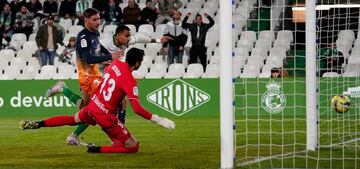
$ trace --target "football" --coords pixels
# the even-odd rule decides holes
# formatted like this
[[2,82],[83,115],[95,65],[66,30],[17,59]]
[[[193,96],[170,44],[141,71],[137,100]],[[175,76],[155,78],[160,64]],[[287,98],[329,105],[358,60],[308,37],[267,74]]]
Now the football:
[[331,103],[332,107],[334,108],[337,113],[346,113],[348,111],[351,104],[351,102],[348,96],[342,95],[336,95],[332,98]]

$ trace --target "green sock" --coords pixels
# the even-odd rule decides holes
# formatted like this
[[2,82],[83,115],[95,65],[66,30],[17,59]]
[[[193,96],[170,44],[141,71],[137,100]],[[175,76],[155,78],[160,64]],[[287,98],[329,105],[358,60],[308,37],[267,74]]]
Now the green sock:
[[78,136],[83,132],[86,130],[89,125],[85,124],[86,123],[82,123],[80,124],[74,129],[73,134],[77,136]]
[[63,93],[72,103],[78,107],[80,107],[80,104],[82,100],[81,96],[80,96],[76,94],[68,88],[67,87],[63,87]]

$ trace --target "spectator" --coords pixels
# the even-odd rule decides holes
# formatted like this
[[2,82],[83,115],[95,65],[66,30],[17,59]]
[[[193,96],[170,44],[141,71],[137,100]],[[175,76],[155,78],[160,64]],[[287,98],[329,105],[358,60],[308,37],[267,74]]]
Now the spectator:
[[21,7],[19,12],[17,12],[14,27],[14,33],[22,33],[26,34],[27,38],[28,38],[33,31],[34,19],[32,15],[28,10],[25,4],[24,3]]
[[81,18],[82,18],[82,13],[88,8],[90,8],[90,2],[87,0],[80,0],[76,2],[76,15]]
[[70,18],[73,20],[75,20],[76,16],[76,1],[74,0],[64,0],[63,2],[62,0],[59,11],[59,15],[60,17],[64,17],[65,19]]
[[99,11],[100,11],[101,16],[103,15],[105,11],[105,7],[107,6],[104,2],[104,0],[93,0],[92,4],[92,8],[94,8],[98,10]]
[[175,58],[177,63],[182,63],[182,58],[184,50],[184,45],[186,44],[187,40],[186,30],[182,28],[181,21],[180,23],[181,14],[179,11],[175,10],[171,16],[172,16],[173,20],[167,23],[164,31],[164,35],[170,37],[174,40],[170,40],[168,44],[168,65],[169,65],[173,63]]
[[13,0],[12,2],[11,0],[10,7],[11,8],[13,15],[14,13],[14,17],[16,13],[20,11],[21,6],[27,2],[24,2],[20,0]]
[[79,21],[77,25],[85,26],[84,23],[84,18],[83,13],[86,9],[90,8],[90,2],[87,0],[80,0],[76,2],[76,14],[79,19]]
[[319,50],[320,56],[320,67],[322,68],[320,72],[320,76],[327,72],[335,72],[339,74],[341,74],[343,70],[342,66],[345,61],[345,59],[342,53],[337,50],[336,49],[336,44],[327,44],[329,45],[325,48],[320,48],[320,52]]
[[10,42],[10,39],[13,33],[13,28],[12,28],[14,21],[14,20],[11,9],[9,4],[5,4],[3,8],[3,10],[1,14],[0,15],[0,34],[2,35],[0,39],[0,49],[2,49],[2,41],[3,37],[6,41]]
[[103,16],[106,21],[106,24],[117,24],[122,22],[122,14],[123,16],[120,6],[119,8],[119,4],[116,3],[115,0],[109,0],[108,3],[105,8]]
[[206,13],[204,13],[204,16],[207,17],[210,23],[206,24],[202,22],[202,16],[198,14],[196,16],[194,23],[192,24],[187,23],[188,18],[192,15],[189,12],[184,19],[182,23],[183,28],[185,29],[189,29],[189,30],[191,34],[192,46],[190,50],[190,57],[189,64],[193,63],[197,63],[198,57],[199,57],[201,63],[204,69],[204,71],[206,70],[207,60],[206,53],[207,49],[205,45],[205,40],[207,32],[214,24],[214,20]]
[[69,42],[65,49],[62,53],[59,58],[60,62],[64,63],[68,63],[74,65],[75,65],[76,59],[76,38],[74,37],[70,37],[69,40]]
[[0,0],[0,13],[4,12],[3,11],[3,7],[4,9],[5,4],[8,4],[8,1],[6,0]]
[[271,70],[271,77],[273,78],[288,77],[289,75],[287,71],[285,69],[281,68],[274,68],[272,69]]
[[40,54],[42,66],[46,65],[48,59],[50,65],[54,65],[54,62],[55,52],[57,48],[57,43],[59,43],[62,45],[64,45],[60,36],[59,35],[58,31],[54,25],[53,27],[53,16],[49,15],[47,19],[47,23],[41,26],[37,32],[36,37],[36,41]]
[[35,19],[36,18],[39,17],[39,18],[43,16],[43,15],[39,13],[39,12],[43,10],[43,6],[42,5],[39,1],[40,0],[29,0],[31,1],[27,3],[29,12],[31,12],[31,13]]
[[323,57],[325,68],[324,68],[320,71],[321,75],[321,77],[324,73],[329,72],[335,72],[339,74],[341,74],[343,70],[342,66],[345,60],[344,56],[340,55],[331,55],[333,56],[329,56]]
[[58,12],[58,5],[56,1],[52,0],[47,0],[46,2],[45,0],[43,7],[44,5],[43,13],[47,16],[52,15],[56,15]]
[[135,0],[129,0],[128,2],[128,6],[124,8],[124,14],[123,12],[124,22],[126,24],[132,24],[136,26],[137,27],[139,26],[139,22],[141,18],[141,11],[137,4],[136,5]]
[[155,9],[151,4],[152,2],[151,0],[147,0],[146,2],[146,6],[141,12],[141,24],[150,24],[154,26],[155,26],[155,22],[157,18],[157,14],[158,15]]
[[61,38],[62,39],[64,38],[66,34],[66,29],[65,31],[64,27],[59,24],[60,20],[59,16],[58,15],[54,15],[54,21],[53,25],[57,28],[59,35]]
[[155,7],[157,4],[159,8],[157,11],[158,15],[159,14],[157,19],[155,25],[166,23],[172,19],[171,16],[170,16],[173,11],[179,9],[182,5],[182,4],[181,0],[152,0],[152,9],[155,9]]

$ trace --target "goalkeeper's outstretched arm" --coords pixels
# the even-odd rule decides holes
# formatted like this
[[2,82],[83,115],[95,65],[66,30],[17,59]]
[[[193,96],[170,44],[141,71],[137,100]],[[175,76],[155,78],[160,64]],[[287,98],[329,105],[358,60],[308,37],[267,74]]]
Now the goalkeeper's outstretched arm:
[[150,120],[154,122],[159,125],[169,129],[175,129],[175,124],[173,121],[166,118],[161,117],[155,114],[153,114],[148,111],[144,108],[142,107],[138,99],[129,99],[131,105],[134,112],[146,119]]

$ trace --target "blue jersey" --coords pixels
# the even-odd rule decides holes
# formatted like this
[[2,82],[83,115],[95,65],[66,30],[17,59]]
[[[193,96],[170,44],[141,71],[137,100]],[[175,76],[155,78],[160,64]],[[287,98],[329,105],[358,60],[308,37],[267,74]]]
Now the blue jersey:
[[79,33],[77,37],[76,49],[77,53],[77,57],[78,73],[80,85],[83,89],[87,87],[89,84],[88,80],[96,78],[101,78],[101,74],[97,64],[105,61],[112,60],[111,54],[100,44],[98,32],[91,32],[86,28],[79,32]]
[[89,64],[100,63],[108,60],[112,60],[111,55],[108,50],[107,50],[100,44],[99,37],[99,33],[97,32],[92,32],[85,28],[80,32],[78,33],[77,40],[76,48],[77,48],[78,57],[84,60]]

